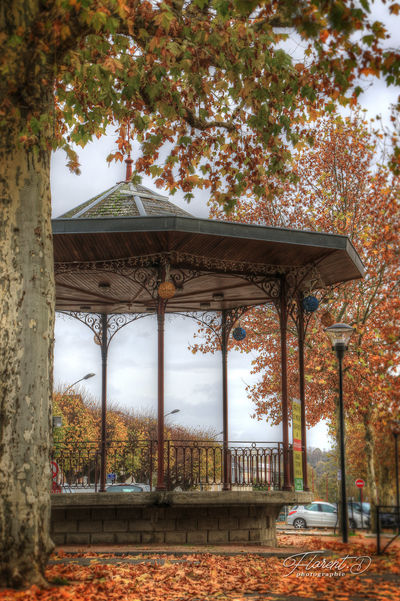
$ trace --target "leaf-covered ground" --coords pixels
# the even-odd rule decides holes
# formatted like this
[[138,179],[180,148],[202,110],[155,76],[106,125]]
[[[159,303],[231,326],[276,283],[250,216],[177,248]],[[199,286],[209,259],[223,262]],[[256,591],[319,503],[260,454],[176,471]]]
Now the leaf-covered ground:
[[[371,566],[362,574],[350,574],[350,567],[358,560],[346,559],[342,565],[342,569],[311,568],[311,574],[304,568],[294,570],[291,575],[284,558],[262,556],[254,552],[226,555],[207,553],[189,553],[185,555],[157,554],[115,556],[111,553],[94,554],[90,551],[72,554],[61,552],[53,554],[46,575],[50,583],[50,588],[41,590],[36,587],[23,591],[0,590],[0,601],[64,601],[70,599],[76,601],[162,601],[200,600],[231,601],[257,600],[268,601],[312,599],[343,601],[360,601],[364,599],[379,601],[400,599],[400,549],[398,544],[384,556],[375,556],[372,545],[358,539],[346,546],[334,540],[316,537],[304,543],[303,551],[326,550],[325,560],[330,561],[347,556],[371,556]],[[292,537],[281,537],[286,548]]]

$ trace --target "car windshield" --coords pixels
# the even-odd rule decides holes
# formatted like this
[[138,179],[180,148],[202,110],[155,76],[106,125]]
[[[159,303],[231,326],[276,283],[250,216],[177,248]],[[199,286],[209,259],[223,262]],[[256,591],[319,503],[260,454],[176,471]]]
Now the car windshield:
[[370,513],[370,504],[366,502],[361,503],[359,502],[353,502],[350,504],[350,508],[352,507],[354,511],[361,512],[361,505],[362,507],[362,512],[365,513]]
[[114,485],[107,488],[107,492],[142,492],[142,488],[138,486],[132,485]]

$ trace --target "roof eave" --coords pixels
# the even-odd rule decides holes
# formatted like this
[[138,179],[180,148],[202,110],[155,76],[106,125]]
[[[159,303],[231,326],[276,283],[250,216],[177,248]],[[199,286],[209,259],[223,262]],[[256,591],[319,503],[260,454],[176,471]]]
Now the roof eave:
[[336,250],[346,250],[363,276],[365,271],[364,267],[354,247],[348,237],[343,235],[275,227],[240,223],[171,215],[171,216],[122,217],[108,218],[101,217],[93,218],[82,218],[78,220],[69,218],[52,219],[53,234],[93,234],[97,233],[159,231],[182,231],[188,233],[205,234],[272,242],[320,247]]

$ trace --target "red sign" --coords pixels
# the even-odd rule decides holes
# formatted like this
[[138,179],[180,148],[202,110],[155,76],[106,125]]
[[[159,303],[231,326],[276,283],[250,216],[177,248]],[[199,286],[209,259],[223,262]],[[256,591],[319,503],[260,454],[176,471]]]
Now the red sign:
[[366,485],[365,484],[364,480],[360,479],[357,479],[355,482],[356,487],[361,488],[362,488]]
[[302,441],[298,439],[294,438],[293,441],[293,450],[301,452],[302,450]]
[[52,476],[53,480],[55,480],[58,474],[59,470],[58,464],[54,461],[51,461],[51,468]]

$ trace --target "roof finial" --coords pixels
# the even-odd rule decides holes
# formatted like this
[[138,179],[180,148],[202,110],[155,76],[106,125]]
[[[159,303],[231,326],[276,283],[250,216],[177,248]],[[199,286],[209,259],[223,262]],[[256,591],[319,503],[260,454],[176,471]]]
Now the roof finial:
[[131,159],[130,150],[131,150],[130,143],[130,124],[128,120],[128,156],[126,160],[125,159],[126,167],[126,174],[125,181],[129,183],[132,177],[132,166],[133,160]]

